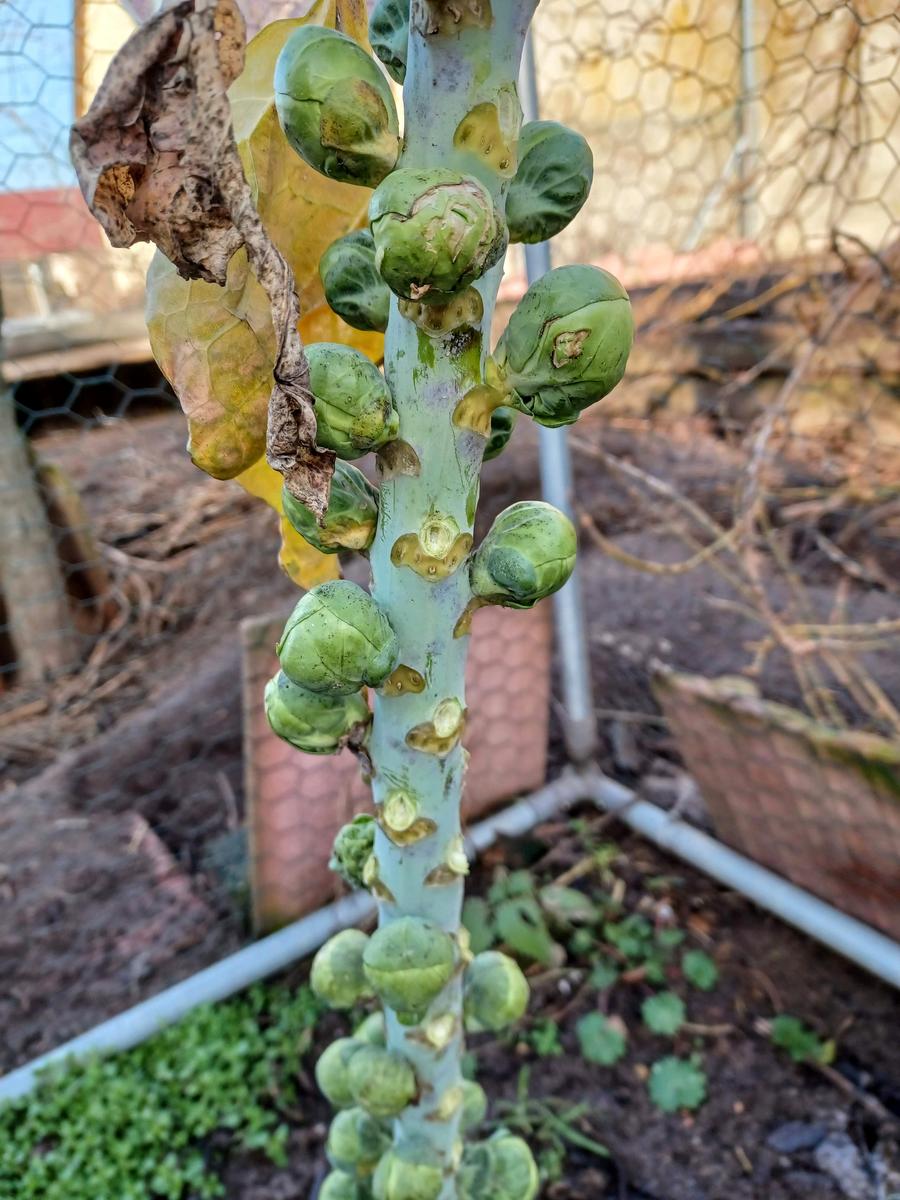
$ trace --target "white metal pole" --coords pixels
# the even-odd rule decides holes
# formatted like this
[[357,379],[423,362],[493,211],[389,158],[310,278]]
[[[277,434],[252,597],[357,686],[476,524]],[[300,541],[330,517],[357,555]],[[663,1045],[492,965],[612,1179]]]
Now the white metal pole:
[[[576,762],[585,762],[594,754],[598,743],[590,673],[589,642],[584,611],[581,573],[578,565],[566,585],[553,597],[557,646],[560,658],[563,694],[564,735],[569,756]],[[539,427],[539,447],[542,495],[549,502],[573,518],[573,473],[565,428],[553,429]],[[539,105],[533,39],[533,33],[529,33],[524,53],[520,83],[520,96],[525,122],[539,119]],[[525,246],[526,274],[529,285],[552,268],[549,242]]]

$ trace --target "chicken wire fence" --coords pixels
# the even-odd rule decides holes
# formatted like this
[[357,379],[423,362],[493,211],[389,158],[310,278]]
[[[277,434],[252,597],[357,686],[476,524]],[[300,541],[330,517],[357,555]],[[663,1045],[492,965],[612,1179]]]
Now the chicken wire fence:
[[[684,803],[687,767],[702,776],[702,705],[686,704],[695,738],[662,727],[651,686],[655,658],[699,676],[741,675],[769,701],[851,739],[900,736],[897,583],[900,560],[900,52],[900,20],[888,0],[541,0],[533,33],[541,116],[576,127],[592,146],[596,173],[589,203],[553,247],[554,265],[583,260],[609,267],[630,287],[639,330],[626,382],[571,433],[592,661],[605,762],[653,799]],[[269,512],[234,486],[205,478],[188,462],[178,405],[150,356],[141,310],[148,248],[112,252],[78,195],[67,157],[68,126],[88,102],[117,46],[157,6],[150,0],[0,0],[0,267],[4,386],[0,400],[0,810],[0,887],[6,896],[0,953],[13,967],[3,1066],[34,1053],[226,952],[247,938],[239,621],[285,611],[295,593],[276,568],[277,535]],[[521,422],[511,446],[484,477],[487,511],[537,491],[534,432]],[[250,25],[302,13],[309,5],[242,1]],[[524,286],[522,257],[512,248],[501,320]],[[839,854],[850,838],[850,813],[830,829]],[[874,783],[890,791],[897,773],[889,758]],[[889,889],[890,862],[870,885]]]

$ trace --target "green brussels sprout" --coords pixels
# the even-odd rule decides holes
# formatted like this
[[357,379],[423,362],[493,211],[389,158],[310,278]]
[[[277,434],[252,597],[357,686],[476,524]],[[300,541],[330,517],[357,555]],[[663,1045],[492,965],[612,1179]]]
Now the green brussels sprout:
[[571,521],[558,509],[543,501],[523,501],[512,505],[498,515],[473,558],[470,570],[473,591],[477,597],[515,608],[526,609],[563,586],[574,569],[577,550],[577,536]]
[[340,549],[366,552],[374,539],[378,513],[378,492],[358,469],[338,459],[331,484],[328,506],[321,526],[313,513],[284,487],[282,491],[283,511],[291,525],[305,540],[323,553],[337,553]]
[[285,43],[276,63],[274,81],[276,109],[281,126],[290,145],[308,164],[327,177],[344,182],[374,187],[392,170],[398,158],[400,146],[398,113],[388,84],[377,64],[356,41],[340,32],[320,26],[308,25],[296,29]]
[[355,1038],[343,1037],[330,1044],[318,1059],[315,1069],[315,1076],[318,1087],[329,1103],[336,1108],[346,1108],[355,1104],[350,1082],[349,1067],[351,1059],[364,1048],[364,1044]]
[[352,821],[341,828],[335,838],[331,857],[329,864],[330,869],[338,874],[351,886],[357,888],[363,887],[363,873],[366,863],[373,851],[376,826],[375,818],[368,814],[357,814]]
[[354,1107],[339,1111],[332,1121],[326,1143],[326,1156],[332,1166],[353,1176],[358,1180],[368,1180],[390,1143],[390,1135],[385,1125],[359,1107]]
[[348,695],[367,685],[377,687],[388,677],[395,666],[399,651],[397,638],[382,610],[361,587],[347,580],[336,580],[319,585],[305,594],[296,605],[286,624],[281,640],[276,648],[284,674],[295,683],[317,693]]
[[513,1200],[535,1200],[540,1182],[538,1169],[529,1146],[522,1138],[510,1134],[504,1130],[500,1130],[487,1142],[491,1164],[491,1180],[495,1194],[499,1197],[509,1197]]
[[317,443],[343,459],[358,458],[395,439],[399,430],[399,421],[388,386],[381,372],[364,354],[352,347],[338,343],[317,343],[306,347],[311,391],[314,397],[317,426]]
[[327,303],[347,324],[357,329],[384,332],[387,327],[391,294],[375,266],[375,245],[369,230],[358,230],[334,241],[320,259],[319,272]]
[[459,1200],[484,1200],[489,1197],[493,1200],[500,1200],[492,1188],[492,1160],[488,1142],[468,1143],[464,1149],[463,1156],[457,1178],[457,1187]]
[[323,695],[296,684],[281,671],[267,683],[264,694],[264,705],[269,725],[278,736],[303,752],[314,754],[332,754],[340,750],[354,730],[365,727],[371,718],[365,696],[359,692],[349,695]]
[[353,1055],[348,1067],[349,1082],[354,1101],[373,1116],[385,1118],[396,1116],[408,1106],[417,1094],[417,1085],[414,1071],[408,1062],[398,1054],[380,1047],[366,1045]]
[[534,1200],[539,1186],[539,1173],[530,1150],[524,1141],[505,1130],[500,1130],[487,1141],[466,1146],[458,1178],[458,1192],[460,1200]]
[[402,84],[405,78],[409,36],[409,22],[410,0],[377,0],[369,16],[369,37],[373,51],[381,61],[392,78],[397,82]]
[[365,1200],[365,1195],[354,1178],[350,1175],[343,1171],[332,1171],[324,1179],[319,1190],[317,1200]]
[[497,457],[504,450],[512,435],[517,417],[516,409],[504,405],[497,408],[492,412],[490,422],[490,431],[486,448],[483,456],[485,462]]
[[372,1182],[374,1200],[438,1200],[442,1190],[444,1179],[443,1172],[424,1143],[417,1141],[390,1149],[380,1160]]
[[368,1015],[356,1030],[354,1034],[355,1039],[370,1045],[385,1047],[387,1038],[385,1017],[382,1011],[376,1010]]
[[531,285],[514,311],[487,367],[486,382],[512,394],[509,401],[543,425],[553,428],[574,422],[582,410],[606,396],[622,378],[635,331],[629,298],[621,284],[609,273],[593,266],[564,266],[548,272]]
[[518,166],[507,195],[506,216],[511,242],[534,243],[548,240],[561,231],[578,213],[588,197],[593,177],[593,157],[587,141],[573,130],[553,121],[534,121],[522,127],[518,145]]
[[393,172],[376,190],[370,202],[369,217],[376,248],[376,264],[387,285],[402,299],[432,303],[446,303],[450,295],[466,288],[501,258],[506,246],[506,225],[498,218],[490,193],[477,179],[443,167],[427,170],[403,168]]
[[529,986],[517,962],[498,951],[486,951],[476,955],[466,970],[464,978],[464,1009],[466,1028],[472,1032],[498,1031],[520,1019],[526,1010],[529,996]]
[[463,1080],[462,1084],[463,1096],[463,1102],[461,1118],[461,1127],[464,1132],[475,1128],[484,1121],[487,1111],[487,1096],[480,1084],[472,1080]]
[[361,999],[368,997],[371,993],[363,968],[363,956],[369,939],[366,934],[357,929],[348,929],[340,932],[326,942],[315,955],[311,968],[310,983],[313,992],[330,1007],[337,1009],[347,1009],[352,1007]]
[[431,922],[415,917],[402,917],[378,929],[369,940],[364,957],[364,969],[368,982],[383,1002],[396,1011],[401,1018],[413,1021],[421,1017],[449,980],[455,967],[454,942],[446,932]]

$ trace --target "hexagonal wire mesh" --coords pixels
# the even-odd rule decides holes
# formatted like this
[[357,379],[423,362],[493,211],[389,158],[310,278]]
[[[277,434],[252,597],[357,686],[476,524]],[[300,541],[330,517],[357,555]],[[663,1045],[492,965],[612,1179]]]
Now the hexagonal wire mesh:
[[[554,245],[554,260],[609,264],[631,288],[641,328],[626,383],[573,436],[596,682],[610,759],[655,797],[683,791],[676,757],[656,731],[647,666],[654,655],[710,675],[749,670],[766,694],[832,724],[897,734],[900,679],[896,657],[900,341],[896,281],[900,250],[900,24],[891,3],[792,0],[542,0],[535,31],[542,114],[581,129],[595,152],[595,181],[589,205]],[[141,313],[146,248],[111,252],[75,190],[66,152],[67,127],[97,86],[110,56],[154,0],[7,0],[0,8],[0,293],[4,304],[3,511],[15,501],[30,523],[16,555],[4,555],[0,648],[0,753],[7,785],[4,839],[9,861],[33,864],[12,877],[15,900],[3,910],[31,1017],[11,1025],[0,1066],[33,1053],[225,952],[245,938],[240,897],[243,799],[237,622],[290,604],[292,589],[273,567],[277,538],[268,515],[234,487],[203,478],[183,454],[184,428],[170,391],[150,358]],[[533,432],[524,427],[484,479],[486,512],[537,490]],[[293,14],[306,6],[245,4],[252,23]],[[13,459],[12,420],[26,433],[29,459]],[[511,254],[507,301],[522,287],[520,264]],[[104,961],[101,981],[84,964]]]

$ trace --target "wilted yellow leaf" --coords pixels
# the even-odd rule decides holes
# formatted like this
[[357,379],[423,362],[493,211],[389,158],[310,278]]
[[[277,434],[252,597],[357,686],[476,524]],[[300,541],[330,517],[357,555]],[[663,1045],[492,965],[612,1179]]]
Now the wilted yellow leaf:
[[[182,279],[169,261],[157,253],[148,274],[147,321],[153,354],[179,398],[188,419],[190,455],[197,466],[216,478],[234,478],[280,511],[281,477],[264,465],[265,431],[275,352],[275,335],[267,297],[250,270],[243,249],[231,258],[225,287]],[[367,45],[365,0],[315,0],[305,18],[273,22],[248,44],[244,71],[230,88],[235,134],[244,169],[266,230],[291,264],[301,302],[300,334],[305,342],[338,341],[354,346],[378,362],[384,345],[381,335],[353,330],[327,307],[318,274],[319,259],[331,242],[364,223],[370,193],[365,189],[325,179],[301,160],[284,139],[275,112],[272,80],[276,58],[289,34],[300,25],[311,24],[337,28]],[[299,545],[299,537],[282,521],[282,566],[304,586],[334,575],[334,561]]]

